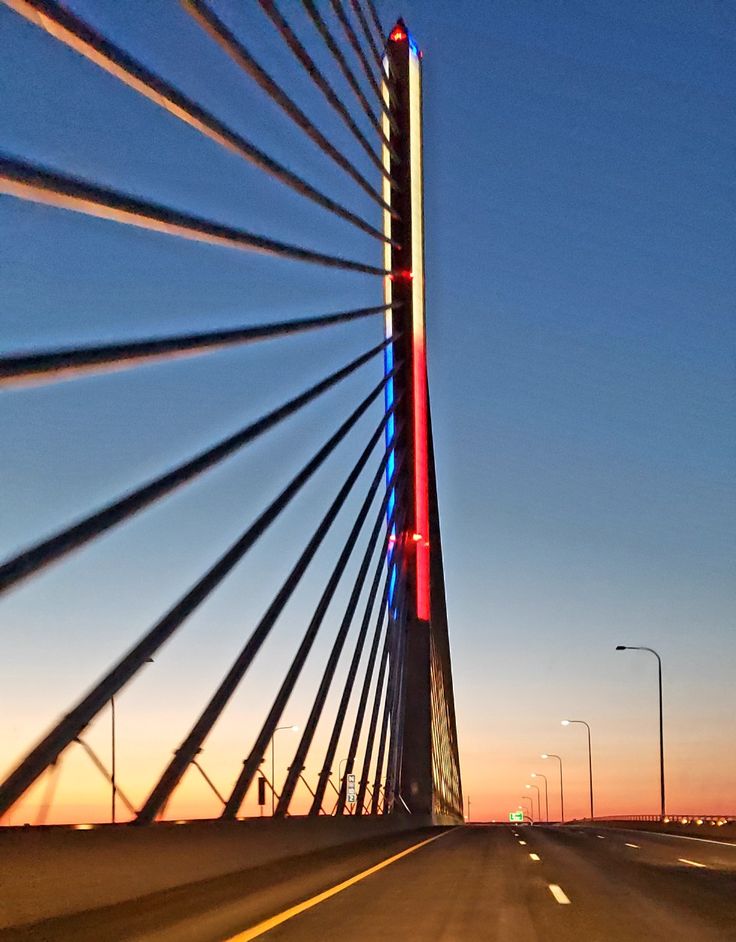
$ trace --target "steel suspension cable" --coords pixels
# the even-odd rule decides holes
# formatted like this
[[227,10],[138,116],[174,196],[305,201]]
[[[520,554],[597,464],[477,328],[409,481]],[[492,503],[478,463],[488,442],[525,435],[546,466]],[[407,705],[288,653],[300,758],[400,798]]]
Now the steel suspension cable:
[[211,140],[242,157],[293,190],[377,239],[388,242],[385,234],[359,216],[318,190],[222,122],[172,85],[147,68],[109,40],[99,35],[82,19],[69,11],[56,0],[0,0],[29,21],[42,28],[52,36]]
[[131,517],[181,486],[191,481],[288,417],[351,374],[379,354],[392,341],[386,340],[284,404],[167,472],[117,499],[74,524],[27,548],[0,566],[0,595],[4,592],[97,537],[112,527]]
[[[386,105],[384,92],[376,80],[372,69],[364,53],[363,49],[348,17],[341,0],[331,0],[332,6],[340,22],[344,32],[359,60],[362,68],[373,90],[380,98],[384,109]],[[376,60],[381,80],[385,80],[385,86],[388,99],[393,105],[397,105],[397,100],[393,82],[390,73],[389,61],[387,57],[385,70],[381,57],[376,50]],[[362,12],[356,0],[351,0],[353,7],[359,11],[359,18]],[[393,118],[393,113],[389,107],[390,118]],[[370,40],[369,30],[367,34]]]
[[111,774],[100,759],[97,754],[87,742],[79,737],[74,741],[80,745],[95,767],[109,784],[114,785],[115,796],[121,799],[130,813],[135,815],[135,808],[123,790],[114,782]]
[[375,42],[367,19],[361,5],[360,0],[350,0],[352,8],[358,20],[374,60],[378,67],[379,73],[383,74],[383,66],[381,54]]
[[[210,777],[197,759],[193,758],[191,763],[201,774],[201,775],[211,790],[219,800],[221,804],[225,805],[225,799]],[[136,814],[135,810],[133,813]]]
[[[383,93],[380,86],[376,80],[374,73],[344,8],[341,0],[330,0],[332,8],[340,23],[344,33],[355,53],[360,63],[369,85],[383,104]],[[387,85],[389,96],[393,97],[391,86]]]
[[163,360],[203,354],[231,346],[241,345],[293,335],[320,328],[353,321],[396,308],[399,304],[393,303],[330,314],[263,325],[212,331],[94,346],[37,351],[32,353],[0,357],[0,388],[32,383],[36,384],[59,381],[106,370],[121,370]]
[[[382,813],[386,813],[388,803],[389,771],[390,756],[386,755],[389,731],[389,722],[391,718],[391,704],[390,706],[392,684],[391,654],[389,650],[388,680],[386,686],[386,695],[384,699],[380,730],[379,744],[373,785],[374,793],[371,809],[373,815],[378,814],[378,798],[383,787],[383,805]],[[386,770],[386,777],[381,784],[385,759],[387,761]]]
[[[373,799],[371,803],[371,814],[377,814],[384,760],[386,752],[386,742],[388,730],[388,723],[391,710],[391,694],[395,669],[395,656],[392,650],[395,646],[397,627],[396,620],[389,615],[389,619],[383,656],[375,692],[368,743],[363,762],[363,775],[360,783],[367,785],[370,771],[370,760],[373,749],[373,739],[381,708],[381,697],[383,693],[383,710],[378,741],[378,752],[373,783]],[[386,680],[384,693],[384,679]],[[365,790],[362,797],[365,799]]]
[[[336,711],[335,720],[315,792],[315,799],[309,814],[316,814],[323,800],[344,722],[346,717],[355,679],[359,666],[381,576],[388,551],[395,514],[392,512],[389,519],[385,546],[378,561],[366,604],[363,617],[345,682],[340,702]],[[390,576],[390,569],[386,574],[384,587],[378,615],[376,632],[380,633],[379,629],[387,601]],[[369,670],[375,657],[369,656]],[[348,767],[350,763],[348,755]]]
[[[274,0],[259,0],[260,5],[281,35],[288,47],[334,110],[341,118],[374,164],[395,189],[398,186],[385,167],[382,159],[365,136],[354,120],[348,109],[296,35]],[[395,160],[396,154],[387,138],[384,142]]]
[[143,824],[152,822],[165,805],[225,708],[294,592],[375,448],[388,418],[387,414],[371,437],[302,553],[250,637],[182,743],[178,748],[139,812],[137,822]]
[[[400,624],[403,620],[403,613],[405,606],[405,587],[402,586],[398,620],[390,613],[389,624],[386,639],[386,651],[385,656],[388,662],[388,675],[383,702],[383,711],[380,726],[379,746],[376,763],[371,814],[377,814],[377,810],[386,748],[389,718],[394,719],[390,716],[393,700],[393,688],[395,683],[396,667],[397,638]],[[374,711],[377,718],[381,703],[381,687],[377,686],[375,694]],[[384,812],[386,799],[386,791],[384,787]],[[366,759],[368,754],[366,749]]]
[[[332,771],[332,767],[345,720],[355,679],[364,647],[368,626],[373,609],[381,574],[386,557],[386,553],[382,551],[376,571],[353,654],[347,678],[338,708],[335,713],[335,721],[319,776],[316,793],[317,797],[325,792]],[[384,587],[378,609],[377,622],[382,623],[385,608],[389,577],[387,573],[384,582]],[[348,757],[345,774],[353,771]],[[309,814],[316,813],[314,803]],[[338,794],[338,805],[340,799]]]
[[[244,764],[223,812],[223,818],[234,818],[237,814],[260,763],[266,747],[271,738],[301,672],[350,557],[385,471],[391,450],[389,447],[385,453],[342,549],[295,656],[259,734]],[[381,424],[384,428],[389,415],[387,411]]]
[[[314,0],[302,0],[302,3],[314,25],[333,56],[345,78],[369,119],[376,129],[381,137],[385,137],[381,125],[338,44],[320,13]],[[379,95],[379,106],[394,130],[399,130],[396,121],[383,99],[383,95]]]
[[[385,514],[391,493],[391,488],[398,475],[398,466],[394,470],[382,501],[346,606],[344,614],[332,646],[320,683],[282,790],[276,814],[282,816],[288,813],[289,805],[314,737],[338,664],[345,643],[359,602],[381,531],[385,524]],[[373,593],[374,598],[389,543],[387,532],[379,558],[379,565]],[[386,457],[386,464],[388,462],[389,450]]]
[[[390,584],[390,569],[386,576],[385,594],[379,607],[379,611],[368,663],[366,669],[361,697],[353,726],[345,767],[345,772],[340,788],[335,814],[340,815],[344,813],[347,800],[347,786],[346,775],[354,771],[355,761],[362,729],[368,692],[371,681],[384,620],[388,602],[388,588]],[[358,802],[353,813],[360,814]],[[372,743],[370,745],[372,752]]]
[[256,83],[313,142],[359,185],[365,193],[380,207],[395,216],[395,212],[379,192],[341,151],[327,138],[257,61],[246,47],[214,12],[205,0],[181,0],[186,9],[205,31]]
[[389,274],[386,270],[354,261],[302,248],[176,210],[153,202],[140,200],[123,192],[100,186],[29,163],[0,155],[0,192],[19,198],[188,239],[323,265],[330,267],[376,275]]
[[[388,604],[388,591],[390,583],[390,568],[386,575],[384,595],[380,606],[368,662],[364,676],[364,680],[347,755],[345,774],[353,772],[363,724],[369,691],[381,636],[381,631]],[[338,800],[336,812],[339,815],[343,813],[345,807],[347,795],[346,781],[344,777],[340,787],[340,794]],[[358,807],[356,802],[356,812]]]
[[[0,787],[0,818],[39,776],[82,731],[109,701],[162,646],[225,578],[342,441],[384,389],[392,374],[387,374],[358,406],[323,446],[248,528],[192,587],[83,698],[41,741],[14,770]],[[386,412],[381,428],[388,416]]]
[[[405,587],[403,583],[399,583],[394,587],[395,597],[391,599],[391,586],[390,577],[392,569],[400,573],[403,566],[403,545],[395,547],[388,573],[389,577],[386,600],[386,630],[374,695],[366,743],[364,750],[363,761],[355,812],[359,816],[362,812],[368,787],[376,731],[382,702],[387,703],[389,690],[387,682],[385,697],[383,695],[384,685],[388,664],[395,620],[392,602],[396,611],[403,609],[405,597]],[[385,736],[382,732],[376,767],[376,780],[379,784],[385,746]],[[366,675],[361,696],[368,697],[370,689],[370,679]],[[381,623],[376,623],[376,634],[380,639]],[[379,789],[374,785],[373,793],[378,801]],[[406,516],[406,511],[400,520],[403,528]],[[371,814],[377,813],[372,806]]]
[[397,796],[400,792],[401,761],[403,754],[403,733],[405,712],[406,636],[407,632],[406,619],[406,606],[404,606],[398,626],[396,650],[396,670],[394,676],[394,685],[393,698],[390,713],[391,718],[390,743],[386,780],[391,785],[389,809],[393,808]]
[[35,826],[41,826],[45,824],[58,784],[60,776],[60,767],[61,763],[57,763],[50,767],[44,792],[39,805],[36,819]]
[[367,0],[367,5],[371,15],[376,32],[381,42],[384,42],[386,32],[382,24],[373,0]]
[[[384,639],[371,714],[364,755],[355,811],[356,815],[361,815],[365,804],[366,792],[370,790],[368,785],[376,730],[380,710],[381,694],[383,688],[388,658],[390,637],[389,631],[390,623],[390,614],[387,619],[387,629]],[[375,637],[380,638],[380,622],[376,627]],[[383,605],[382,610],[382,617],[386,619],[387,605]],[[370,688],[369,684],[363,688],[367,699]]]

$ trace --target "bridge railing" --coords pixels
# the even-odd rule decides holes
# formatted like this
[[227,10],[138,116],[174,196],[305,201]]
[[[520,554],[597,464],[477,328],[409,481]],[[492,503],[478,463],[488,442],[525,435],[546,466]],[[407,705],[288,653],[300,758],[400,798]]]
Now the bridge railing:
[[657,814],[629,814],[609,815],[592,820],[597,821],[621,821],[644,822],[658,822],[666,824],[697,825],[710,825],[721,826],[736,823],[736,815],[730,814],[724,815],[708,813],[710,814],[671,814],[664,816]]

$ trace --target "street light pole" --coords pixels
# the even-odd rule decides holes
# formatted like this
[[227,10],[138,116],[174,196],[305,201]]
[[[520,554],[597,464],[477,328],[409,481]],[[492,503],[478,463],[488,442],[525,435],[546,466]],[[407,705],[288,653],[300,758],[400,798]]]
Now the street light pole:
[[560,725],[567,726],[574,724],[584,725],[587,730],[588,747],[589,769],[589,783],[590,805],[590,819],[594,820],[593,780],[592,763],[591,730],[587,722],[582,720],[562,720]]
[[637,650],[646,651],[653,654],[657,658],[658,666],[659,721],[660,770],[660,801],[661,817],[664,818],[666,814],[664,757],[663,721],[662,665],[661,658],[657,651],[649,647],[641,646],[617,645],[615,650]]
[[539,777],[544,780],[545,794],[545,819],[548,824],[549,822],[549,817],[548,794],[548,785],[547,778],[543,773],[532,772],[530,776],[534,778]]
[[[116,777],[116,706],[114,694],[110,696],[111,716],[111,771],[110,775],[111,789],[111,820],[114,825],[116,822],[116,798],[117,794]],[[153,663],[153,657],[147,657],[145,663]]]
[[115,700],[113,694],[110,698],[111,712],[111,813],[111,820],[114,825],[116,822],[116,725]]
[[521,796],[521,800],[524,801],[528,800],[530,803],[529,814],[529,818],[532,822],[534,821],[533,814],[533,799],[529,796]]
[[528,789],[534,788],[537,792],[537,802],[538,816],[538,820],[541,821],[541,817],[540,790],[538,786],[533,784],[527,784],[524,786]]
[[276,727],[273,732],[271,739],[271,774],[272,818],[275,814],[275,745],[274,741],[276,733],[281,730],[291,730],[298,733],[299,727],[295,725],[284,726]]
[[551,754],[545,753],[540,756],[544,759],[554,758],[558,760],[560,772],[560,794],[561,816],[561,823],[565,823],[564,806],[563,777],[563,769],[562,760],[560,756],[556,754]]

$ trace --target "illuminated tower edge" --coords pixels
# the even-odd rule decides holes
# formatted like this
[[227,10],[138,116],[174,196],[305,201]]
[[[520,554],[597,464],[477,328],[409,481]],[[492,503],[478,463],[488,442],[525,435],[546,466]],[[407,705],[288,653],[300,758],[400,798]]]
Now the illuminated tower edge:
[[[385,367],[389,373],[397,362],[401,364],[399,374],[386,386],[387,409],[400,396],[397,414],[402,426],[399,437],[395,438],[396,425],[393,419],[388,422],[387,440],[394,443],[410,469],[409,492],[403,495],[406,512],[403,534],[391,534],[396,539],[403,538],[409,545],[405,554],[411,598],[407,600],[411,613],[420,621],[429,621],[431,609],[427,378],[425,334],[421,90],[421,55],[403,23],[400,19],[389,36],[385,65],[391,77],[391,93],[385,79],[383,85],[384,100],[392,117],[383,114],[383,129],[395,156],[383,145],[383,162],[396,187],[384,178],[384,198],[394,212],[384,211],[384,230],[394,245],[385,245],[384,262],[391,275],[385,279],[385,302],[400,302],[400,307],[386,314],[386,335],[391,335],[394,330],[401,336],[386,352]],[[388,510],[390,517],[396,496],[391,493]],[[393,471],[393,456],[387,470],[389,477]],[[396,575],[392,572],[392,602]]]

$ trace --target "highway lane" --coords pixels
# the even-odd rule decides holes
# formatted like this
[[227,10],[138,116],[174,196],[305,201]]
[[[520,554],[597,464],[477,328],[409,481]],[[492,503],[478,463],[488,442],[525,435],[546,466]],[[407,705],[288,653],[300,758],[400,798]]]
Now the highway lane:
[[346,930],[353,939],[494,940],[501,942],[536,942],[540,940],[595,942],[725,942],[736,939],[736,847],[702,843],[694,852],[692,843],[656,835],[592,829],[471,827],[458,830],[403,861],[266,933],[267,942],[288,942],[339,938]]
[[421,832],[366,846],[325,852],[259,872],[223,878],[199,886],[0,935],[1,941],[42,940],[169,942],[247,942],[258,937],[267,942],[414,940],[534,942],[736,942],[736,845],[618,829],[490,826],[466,826],[441,833]]

